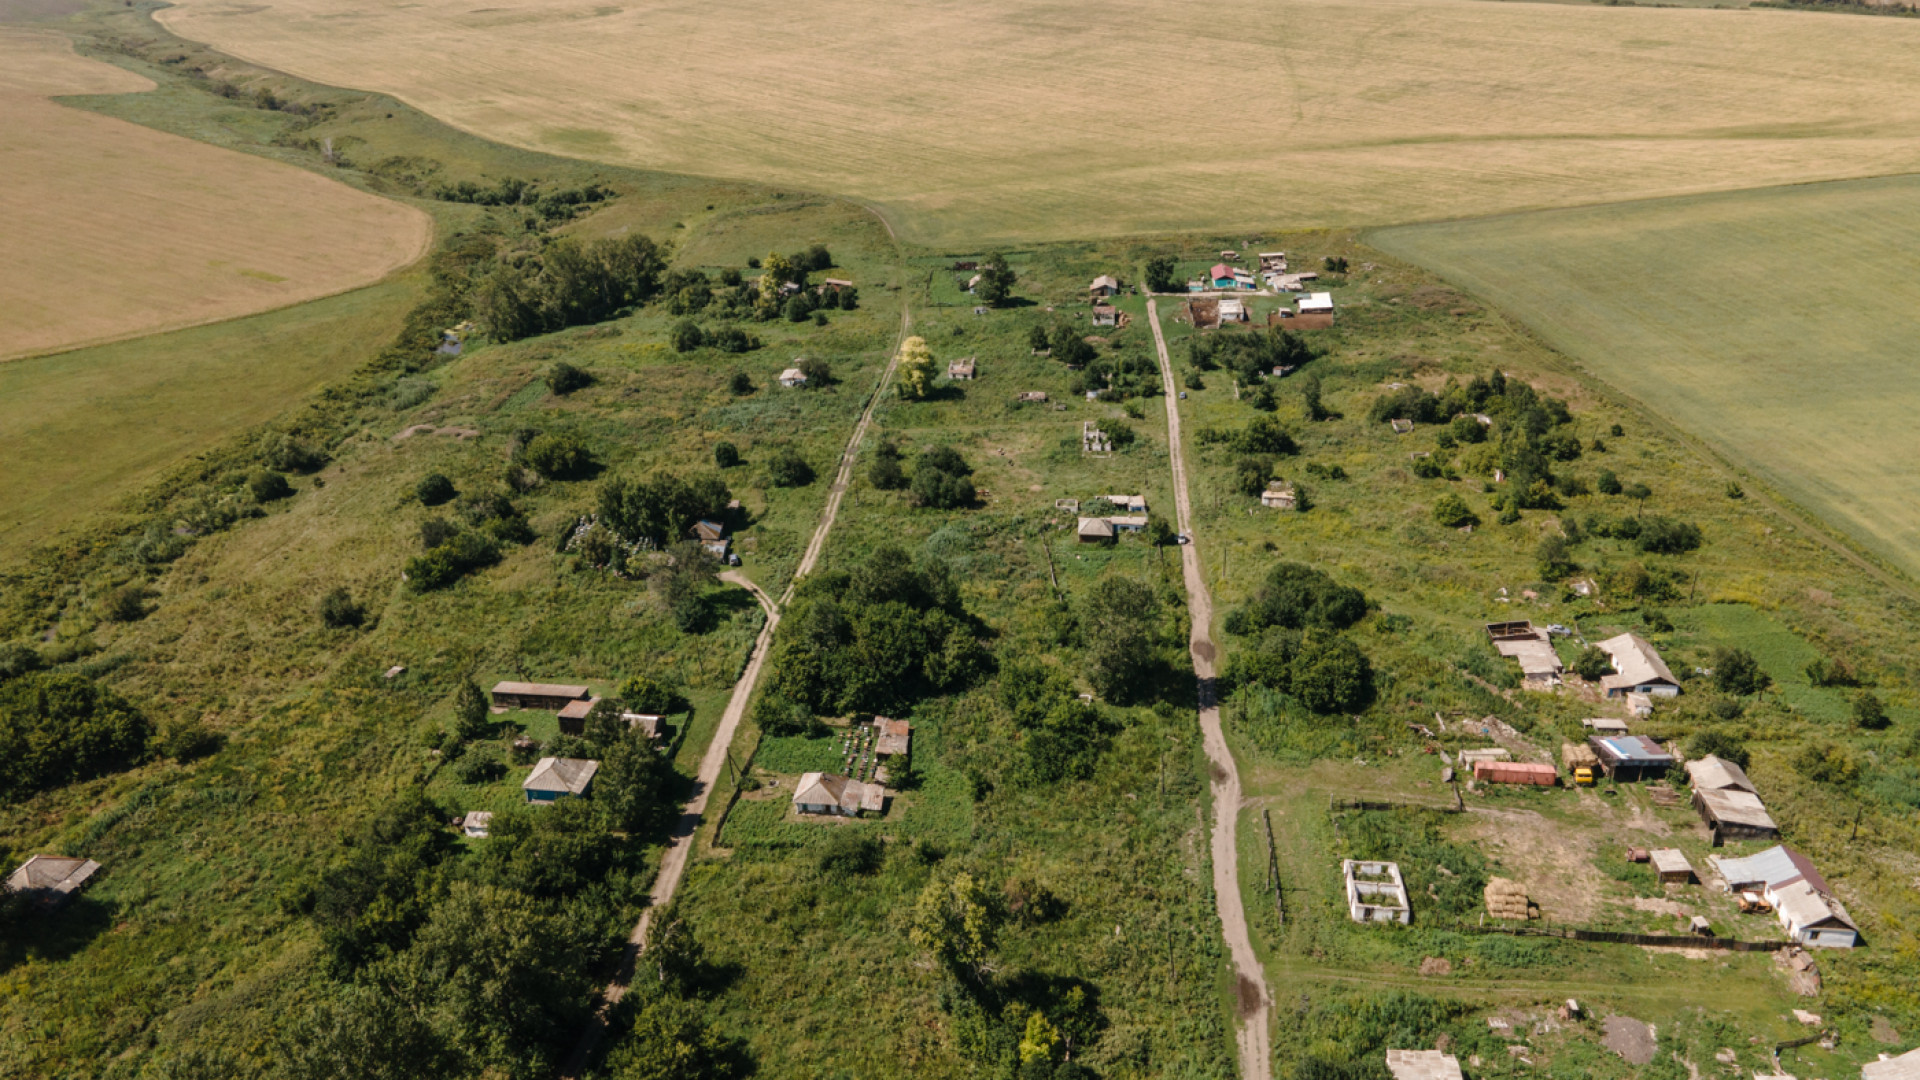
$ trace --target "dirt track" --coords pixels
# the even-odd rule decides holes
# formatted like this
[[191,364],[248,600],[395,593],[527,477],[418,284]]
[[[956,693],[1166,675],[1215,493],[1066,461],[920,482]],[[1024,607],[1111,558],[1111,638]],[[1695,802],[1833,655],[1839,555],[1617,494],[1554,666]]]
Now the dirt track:
[[1192,534],[1189,491],[1180,432],[1178,394],[1154,299],[1148,298],[1147,311],[1159,359],[1168,414],[1168,442],[1174,480],[1178,530],[1190,539],[1182,548],[1182,561],[1192,626],[1189,646],[1199,684],[1199,717],[1210,767],[1214,817],[1211,850],[1217,908],[1235,972],[1241,1027],[1238,1040],[1242,1080],[1271,1080],[1271,1059],[1269,1029],[1270,997],[1262,967],[1252,947],[1239,886],[1237,855],[1237,818],[1243,802],[1236,764],[1225,741],[1214,691],[1214,660],[1217,653],[1209,635],[1213,609]]
[[[718,780],[740,722],[751,699],[779,619],[780,606],[790,600],[799,579],[812,571],[828,538],[850,478],[852,467],[876,406],[896,370],[900,340],[864,408],[840,460],[823,514],[794,574],[777,605],[760,586],[736,571],[722,571],[719,579],[750,591],[766,613],[766,621],[698,768],[693,793],[674,828],[649,897],[649,904],[631,932],[620,968],[602,994],[602,1004],[561,1071],[564,1077],[581,1077],[605,1029],[605,1015],[623,996],[645,946],[653,915],[671,902],[683,875],[710,794]],[[910,323],[910,310],[903,305],[899,338],[903,340]]]

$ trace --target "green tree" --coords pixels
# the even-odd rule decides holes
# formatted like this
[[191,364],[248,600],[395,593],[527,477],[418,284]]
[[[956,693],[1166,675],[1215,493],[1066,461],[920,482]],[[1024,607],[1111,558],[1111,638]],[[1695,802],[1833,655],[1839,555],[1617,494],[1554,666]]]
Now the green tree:
[[1542,539],[1536,550],[1537,567],[1542,578],[1548,581],[1561,580],[1573,574],[1579,567],[1572,561],[1570,546],[1565,538],[1557,534],[1549,534]]
[[775,487],[799,487],[808,485],[815,479],[815,473],[809,463],[791,446],[776,450],[767,463],[768,478]]
[[673,710],[675,695],[671,687],[664,682],[648,674],[635,674],[625,679],[618,688],[618,695],[625,708],[634,712],[657,715],[663,715]]
[[128,623],[139,621],[149,613],[146,604],[150,592],[143,583],[134,582],[110,590],[102,600],[100,606],[100,615],[109,622]]
[[545,322],[538,299],[538,283],[525,268],[502,263],[481,280],[472,293],[472,309],[477,320],[495,341],[510,342],[542,332],[545,328]]
[[1585,680],[1595,682],[1614,672],[1611,656],[1605,651],[1593,646],[1589,646],[1582,649],[1571,666],[1571,670]]
[[1623,486],[1614,473],[1610,470],[1602,469],[1598,475],[1595,485],[1595,490],[1604,495],[1618,495],[1622,493]]
[[1873,731],[1883,730],[1890,726],[1891,721],[1881,700],[1870,691],[1862,690],[1852,698],[1852,713],[1855,725],[1863,729]]
[[1050,346],[1052,359],[1071,368],[1083,367],[1097,358],[1097,352],[1074,327],[1062,324],[1053,329]]
[[722,517],[732,496],[725,482],[716,475],[684,479],[673,473],[659,472],[642,479],[616,478],[603,483],[598,498],[598,522],[628,542],[646,542],[660,548],[686,537],[697,520]]
[[1152,586],[1135,578],[1115,576],[1103,580],[1100,587],[1088,593],[1078,614],[1087,645],[1086,675],[1097,692],[1110,701],[1125,702],[1138,694],[1159,662],[1155,632],[1160,602]]
[[1037,353],[1047,351],[1051,347],[1048,329],[1044,325],[1037,323],[1029,327],[1029,344],[1032,351]]
[[948,878],[935,878],[922,889],[909,918],[909,940],[927,953],[944,969],[976,986],[996,947],[1000,920],[996,903],[981,884],[970,873],[960,872]]
[[1003,306],[1011,297],[1013,288],[1017,281],[1017,275],[1009,266],[1003,254],[996,252],[988,256],[981,265],[979,272],[980,280],[976,288],[976,294],[986,306],[995,307]]
[[1317,375],[1310,372],[1300,376],[1299,382],[1304,414],[1309,421],[1317,422],[1330,419],[1334,416],[1325,406],[1322,397],[1323,392],[1321,382]]
[[1744,769],[1750,764],[1750,755],[1744,743],[1739,740],[1717,729],[1703,729],[1690,736],[1685,746],[1689,757],[1697,759],[1711,755],[1730,762]]
[[1715,687],[1722,692],[1738,696],[1743,696],[1762,692],[1770,683],[1770,678],[1762,671],[1756,658],[1745,649],[1726,647],[1715,648],[1710,657]]
[[456,692],[454,710],[454,732],[463,740],[472,740],[481,738],[488,734],[492,726],[490,698],[472,678],[462,680]]
[[575,365],[565,361],[558,361],[550,368],[545,378],[550,391],[557,396],[564,396],[592,384],[594,379],[590,373]]
[[417,483],[415,489],[416,496],[424,506],[437,506],[443,504],[454,498],[457,493],[454,485],[450,479],[443,474],[436,472],[431,472],[422,477]]
[[521,462],[544,478],[551,480],[565,480],[583,475],[594,466],[593,454],[579,438],[571,434],[542,433],[525,445],[520,455]]
[[18,675],[0,686],[0,799],[15,800],[37,791],[117,771],[145,759],[153,727],[144,715],[121,695],[81,675],[32,672]]
[[1029,1014],[1018,1049],[1019,1058],[1023,1065],[1037,1061],[1050,1062],[1054,1060],[1062,1042],[1061,1034],[1042,1012],[1036,1010]]
[[688,353],[696,350],[706,343],[706,335],[699,326],[690,320],[683,319],[674,325],[670,332],[669,339],[671,345],[677,353]]
[[1845,748],[1834,743],[1820,742],[1807,744],[1792,759],[1795,769],[1813,782],[1840,787],[1850,786],[1858,780],[1860,769],[1859,761]]
[[249,476],[247,483],[249,491],[256,502],[267,503],[291,496],[294,491],[284,475],[279,473],[263,469],[252,472]]
[[729,391],[736,396],[744,396],[753,392],[755,388],[748,373],[744,371],[736,371],[729,379]]
[[1155,293],[1168,293],[1185,291],[1176,274],[1178,263],[1174,257],[1165,255],[1152,257],[1147,263],[1145,270],[1145,283],[1148,290]]
[[717,442],[713,450],[716,467],[723,469],[735,467],[741,463],[741,459],[738,449],[733,443],[726,441]]
[[1307,707],[1317,713],[1336,713],[1360,708],[1371,696],[1373,687],[1370,661],[1360,649],[1342,634],[1325,640],[1304,642],[1291,664],[1291,686],[1293,694]]
[[1439,525],[1449,528],[1458,528],[1479,523],[1478,519],[1463,498],[1452,492],[1445,492],[1436,499],[1431,510],[1431,515]]
[[[600,771],[596,774],[593,800],[613,827],[632,833],[659,823],[664,813],[671,811],[676,776],[667,758],[654,748],[644,733],[630,730],[614,709],[612,719],[618,726],[610,738],[600,744]],[[600,735],[608,735],[603,725]]]
[[950,447],[938,447],[921,453],[916,463],[910,488],[915,501],[920,505],[938,509],[955,509],[971,505],[977,495],[970,477],[972,470],[959,453]]
[[897,445],[890,440],[883,440],[876,449],[874,459],[869,471],[869,479],[875,488],[882,490],[897,490],[908,487],[908,479],[901,464],[902,455]]
[[319,604],[319,613],[323,624],[330,628],[339,629],[358,627],[364,622],[366,613],[363,607],[355,602],[350,592],[344,587],[336,587],[323,595]]
[[914,401],[925,400],[933,390],[934,372],[934,361],[930,348],[924,339],[918,336],[911,336],[902,343],[899,354],[897,378],[900,396],[905,400]]
[[751,1072],[741,1048],[709,1025],[698,1006],[665,993],[654,991],[645,993],[629,1030],[608,1057],[606,1070],[611,1080],[736,1080]]

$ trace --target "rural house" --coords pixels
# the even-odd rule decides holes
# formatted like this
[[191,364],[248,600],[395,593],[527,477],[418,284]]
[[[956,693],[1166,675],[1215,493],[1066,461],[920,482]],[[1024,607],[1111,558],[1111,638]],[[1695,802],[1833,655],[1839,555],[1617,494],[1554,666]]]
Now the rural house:
[[950,380],[961,381],[970,381],[975,378],[976,370],[976,359],[971,357],[951,361],[946,372]]
[[585,686],[502,681],[492,688],[491,699],[495,707],[513,709],[533,709],[545,711],[559,711],[572,702],[588,700],[590,693],[589,688]]
[[1284,273],[1288,266],[1286,252],[1267,252],[1265,253],[1258,253],[1256,257],[1261,271],[1268,272]]
[[60,906],[71,900],[102,867],[91,859],[41,855],[34,855],[10,874],[6,882],[6,892],[19,897],[42,910],[49,910]]
[[727,537],[727,527],[725,523],[711,520],[699,520],[691,527],[690,533],[705,551],[724,562],[728,559],[730,543]]
[[1292,488],[1278,481],[1270,483],[1268,489],[1262,492],[1260,497],[1263,507],[1274,509],[1291,511],[1296,509],[1297,497]]
[[1654,696],[1675,696],[1680,692],[1679,683],[1650,643],[1636,634],[1627,633],[1598,643],[1596,647],[1607,653],[1612,661],[1615,673],[1601,678],[1600,683],[1607,697],[1621,697],[1631,693],[1642,693]]
[[1630,782],[1649,777],[1660,778],[1676,763],[1674,757],[1652,740],[1643,736],[1628,735],[1624,736],[1595,736],[1588,739],[1605,774],[1615,782]]
[[797,367],[789,367],[779,375],[778,380],[783,387],[791,389],[805,386],[808,380],[804,372]]
[[1249,321],[1249,315],[1245,302],[1236,298],[1225,298],[1220,301],[1218,309],[1218,315],[1221,323],[1234,322],[1244,323]]
[[1390,1049],[1386,1051],[1386,1069],[1394,1080],[1463,1080],[1463,1074],[1457,1058],[1438,1050],[1414,1050]]
[[1824,878],[1807,858],[1791,848],[1779,845],[1743,858],[1710,856],[1710,860],[1731,892],[1759,891],[1773,908],[1789,938],[1803,945],[1849,948],[1858,944],[1858,930]]
[[1095,297],[1111,297],[1120,291],[1120,284],[1113,276],[1102,275],[1094,278],[1090,286],[1090,294]]
[[1092,325],[1096,327],[1117,327],[1119,320],[1118,310],[1114,307],[1106,304],[1096,304],[1092,310]]
[[1334,314],[1334,304],[1329,292],[1313,292],[1297,301],[1295,306],[1298,315],[1325,315],[1330,316]]
[[853,817],[866,812],[880,813],[884,810],[885,788],[879,784],[866,784],[842,775],[810,772],[802,775],[796,786],[792,804],[796,812],[802,814]]
[[599,767],[599,761],[582,759],[547,757],[539,760],[522,786],[527,802],[538,805],[552,803],[563,797],[585,797],[590,794],[593,781]]
[[1112,543],[1115,539],[1115,530],[1110,521],[1103,517],[1079,517],[1077,525],[1077,538],[1080,543]]
[[1208,281],[1215,289],[1235,289],[1239,287],[1235,269],[1223,263],[1213,265],[1209,272]]
[[559,730],[564,734],[573,735],[583,735],[585,730],[585,721],[592,708],[600,702],[601,698],[591,697],[585,700],[569,701],[566,706],[558,711]]
[[1342,868],[1350,918],[1357,923],[1386,922],[1408,923],[1410,919],[1409,899],[1399,867],[1394,862],[1361,861],[1343,860]]

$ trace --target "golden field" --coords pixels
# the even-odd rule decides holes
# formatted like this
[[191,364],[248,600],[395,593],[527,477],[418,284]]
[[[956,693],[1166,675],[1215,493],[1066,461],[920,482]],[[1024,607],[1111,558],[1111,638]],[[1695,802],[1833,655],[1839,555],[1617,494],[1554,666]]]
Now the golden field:
[[906,238],[937,244],[1177,230],[1390,223],[1920,169],[1920,22],[1761,10],[1661,9],[1444,0],[1286,0],[1249,9],[1207,9],[1137,0],[1090,7],[1053,0],[937,0],[906,5],[847,0],[791,5],[752,0],[724,9],[678,0],[609,4],[538,0],[491,7],[447,0],[380,6],[357,0],[185,0],[156,14],[175,33],[319,82],[391,92],[463,129],[521,146],[683,173],[735,177],[855,196],[879,206]]
[[317,298],[367,284],[416,259],[431,240],[432,224],[426,214],[296,168],[57,104],[51,96],[143,92],[154,85],[141,76],[75,54],[64,37],[19,31],[0,31],[0,174],[8,178],[0,190],[0,305],[0,359],[44,353],[227,319]]

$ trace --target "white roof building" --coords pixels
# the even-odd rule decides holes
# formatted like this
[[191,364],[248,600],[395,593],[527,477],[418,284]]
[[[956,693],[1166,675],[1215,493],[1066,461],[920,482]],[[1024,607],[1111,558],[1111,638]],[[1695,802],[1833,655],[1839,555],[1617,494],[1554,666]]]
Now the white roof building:
[[1637,634],[1627,633],[1597,643],[1597,647],[1610,656],[1616,674],[1603,677],[1600,682],[1607,697],[1616,697],[1631,693],[1643,693],[1655,696],[1676,696],[1679,692],[1679,683],[1652,645]]
[[1386,1051],[1386,1067],[1394,1080],[1463,1080],[1463,1074],[1457,1058],[1438,1050],[1410,1050],[1390,1049]]
[[1302,298],[1296,304],[1297,311],[1302,314],[1332,314],[1334,310],[1334,304],[1330,292],[1313,292]]
[[1920,1080],[1920,1048],[1900,1055],[1891,1057],[1883,1056],[1881,1060],[1864,1063],[1861,1068],[1861,1080]]
[[808,377],[797,367],[790,367],[782,372],[779,377],[779,382],[785,387],[792,388],[805,385]]
[[1706,790],[1738,790],[1757,795],[1757,790],[1739,765],[1714,755],[1708,755],[1700,759],[1686,763],[1685,768],[1689,776],[1691,786],[1697,791]]
[[792,804],[796,812],[803,814],[823,814],[852,817],[864,812],[880,813],[883,809],[886,791],[883,785],[864,783],[842,775],[811,772],[802,775],[796,786]]

